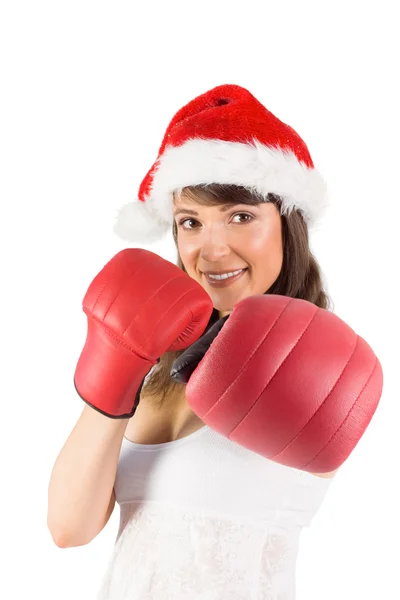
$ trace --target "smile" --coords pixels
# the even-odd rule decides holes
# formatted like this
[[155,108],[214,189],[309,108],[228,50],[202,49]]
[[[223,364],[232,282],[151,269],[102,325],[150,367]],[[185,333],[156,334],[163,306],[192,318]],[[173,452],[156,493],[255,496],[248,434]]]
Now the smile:
[[225,287],[230,285],[239,279],[248,268],[237,271],[234,272],[221,275],[215,275],[205,274],[206,279],[209,284],[213,287]]

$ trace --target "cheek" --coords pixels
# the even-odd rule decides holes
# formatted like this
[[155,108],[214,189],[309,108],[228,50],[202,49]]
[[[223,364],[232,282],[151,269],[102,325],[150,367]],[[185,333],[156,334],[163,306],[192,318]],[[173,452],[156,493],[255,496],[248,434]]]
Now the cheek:
[[280,268],[283,261],[283,248],[281,236],[281,230],[279,226],[274,228],[260,228],[259,231],[255,232],[248,241],[249,256],[254,257],[254,262],[264,264],[268,264],[270,268]]
[[195,245],[189,241],[182,241],[178,235],[177,242],[177,246],[178,252],[185,267],[186,271],[190,272],[194,268],[196,249]]

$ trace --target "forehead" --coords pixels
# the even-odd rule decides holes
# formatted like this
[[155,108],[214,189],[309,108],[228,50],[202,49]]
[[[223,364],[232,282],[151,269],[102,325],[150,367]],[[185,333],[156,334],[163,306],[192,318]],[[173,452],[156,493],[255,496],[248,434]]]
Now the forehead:
[[176,192],[173,193],[173,207],[177,210],[183,207],[191,208],[193,210],[201,209],[201,207],[206,207],[204,208],[213,207],[223,213],[233,206],[240,205],[246,206],[250,204],[255,205],[260,205],[258,201],[249,202],[244,198],[230,198],[226,196],[223,198],[210,197],[205,194],[195,196],[191,194],[185,194],[184,189],[180,194]]
[[174,215],[181,213],[196,215],[203,211],[211,211],[209,210],[220,212],[222,215],[234,206],[246,206],[246,204],[235,202],[225,203],[227,202],[221,203],[206,204],[193,201],[186,200],[184,201],[177,201],[174,205]]

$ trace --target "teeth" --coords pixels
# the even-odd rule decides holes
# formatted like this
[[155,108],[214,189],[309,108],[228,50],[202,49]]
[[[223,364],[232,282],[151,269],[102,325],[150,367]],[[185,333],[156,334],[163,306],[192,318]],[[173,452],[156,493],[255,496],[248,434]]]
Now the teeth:
[[220,275],[214,275],[208,274],[208,276],[210,279],[221,280],[226,279],[233,276],[238,274],[245,269],[241,269],[236,271]]

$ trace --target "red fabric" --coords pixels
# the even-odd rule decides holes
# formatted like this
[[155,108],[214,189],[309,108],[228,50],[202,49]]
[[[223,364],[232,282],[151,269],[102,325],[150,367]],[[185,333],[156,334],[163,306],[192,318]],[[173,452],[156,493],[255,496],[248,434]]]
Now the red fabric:
[[292,128],[281,121],[269,111],[247,90],[237,85],[226,84],[217,87],[195,98],[177,112],[169,124],[158,153],[157,160],[146,175],[139,189],[139,199],[143,201],[149,193],[153,177],[153,173],[157,166],[157,162],[168,144],[176,148],[192,138],[215,139],[232,142],[250,143],[253,138],[266,145],[291,150],[299,160],[312,169],[314,165],[306,144]]
[[251,450],[279,463],[315,473],[329,472],[337,468],[347,459],[366,429],[376,409],[382,392],[383,378],[381,366],[370,346],[336,315],[303,300],[274,295],[259,295],[249,297],[237,304],[187,384],[186,395],[189,404],[205,423],[225,436]]
[[99,411],[111,417],[131,416],[137,391],[148,371],[166,351],[173,351],[185,348],[197,340],[204,331],[213,309],[210,297],[198,283],[175,265],[147,250],[131,248],[121,251],[113,257],[93,280],[83,300],[83,309],[88,318],[88,329],[87,338],[75,371],[75,386],[82,399]]

